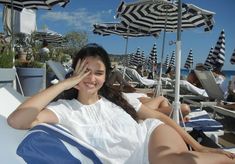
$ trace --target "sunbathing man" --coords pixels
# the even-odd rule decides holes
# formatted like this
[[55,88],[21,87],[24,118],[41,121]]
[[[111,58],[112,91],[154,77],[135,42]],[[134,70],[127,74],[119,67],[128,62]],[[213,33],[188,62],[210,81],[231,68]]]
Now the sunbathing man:
[[116,82],[120,84],[120,86],[118,86],[120,90],[121,89],[124,92],[134,92],[137,90],[133,87],[124,79],[123,78],[122,74],[115,68],[113,68],[111,73],[110,74],[109,78],[107,83],[111,86],[111,85],[114,86],[112,85],[116,83]]
[[[172,107],[169,102],[168,99],[163,96],[158,96],[153,98],[149,97],[144,94],[132,93],[124,93],[124,98],[126,98],[129,103],[134,106],[136,105],[134,104],[139,104],[140,101],[141,103],[141,104],[145,106],[149,109],[160,112],[168,116],[170,116],[170,115],[172,111]],[[181,111],[183,116],[183,120],[186,121],[188,121],[187,115],[191,112],[189,105],[185,104],[181,104]]]
[[[170,104],[168,100],[164,97],[162,96],[158,96],[154,98],[146,97],[148,96],[144,95],[134,96],[135,95],[130,93],[135,92],[135,88],[131,87],[129,83],[125,80],[123,78],[120,72],[114,69],[113,70],[108,81],[108,84],[111,85],[117,82],[122,86],[124,86],[123,90],[122,91],[126,93],[127,101],[129,96],[130,99],[138,99],[141,103],[145,105],[150,109],[158,111],[163,113],[167,115],[168,116],[170,115],[172,111],[172,107],[168,104]],[[186,116],[191,112],[190,107],[186,104],[181,104],[181,110],[183,117],[187,120]]]

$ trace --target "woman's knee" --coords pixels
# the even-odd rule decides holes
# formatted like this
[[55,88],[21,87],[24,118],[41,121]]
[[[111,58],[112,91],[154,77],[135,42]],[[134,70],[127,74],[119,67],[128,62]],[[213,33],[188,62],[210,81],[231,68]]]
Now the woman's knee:
[[180,135],[172,128],[167,125],[161,125],[157,127],[152,133],[149,140],[149,146],[148,150],[149,154],[149,159],[150,163],[154,163],[154,161],[156,161],[168,155],[174,154],[178,154],[183,152],[187,152],[188,150],[188,149],[184,141]]

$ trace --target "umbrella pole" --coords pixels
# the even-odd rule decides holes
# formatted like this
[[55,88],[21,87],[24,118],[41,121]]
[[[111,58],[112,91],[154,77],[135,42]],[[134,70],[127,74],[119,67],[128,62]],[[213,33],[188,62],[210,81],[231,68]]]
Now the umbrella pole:
[[156,91],[154,97],[156,97],[156,95],[160,95],[162,92],[162,83],[161,79],[162,75],[163,59],[165,46],[165,41],[166,29],[167,19],[167,15],[166,13],[165,22],[164,28],[163,39],[162,48],[161,59],[160,70],[158,83],[157,88],[157,93]]
[[179,93],[180,85],[180,74],[181,56],[181,29],[182,9],[182,4],[181,0],[178,0],[178,17],[177,32],[176,49],[176,68],[175,91],[175,99],[173,103],[173,109],[174,107],[173,114],[173,118],[179,125],[179,118],[181,110],[180,109]]
[[[165,46],[165,39],[166,29],[165,30],[164,28],[163,39],[162,50],[161,59],[160,70],[158,83],[157,88],[158,86],[157,91],[157,95],[160,95],[162,92],[162,83],[161,79],[162,75],[163,59]],[[165,23],[165,28],[166,28],[166,24]]]
[[[15,62],[14,47],[14,25],[13,20],[14,22],[13,17],[14,12],[13,7],[13,0],[11,0],[11,26],[10,24],[11,28],[11,43],[10,50],[12,54],[13,52],[13,56],[12,60],[13,64],[13,68],[15,68]],[[13,88],[17,89],[16,88],[16,84],[17,85],[16,79],[14,80],[13,81]],[[20,89],[22,93],[23,95],[23,93],[19,79],[18,80],[17,78],[20,88]],[[18,78],[18,75],[16,70],[16,77]]]
[[[13,7],[13,0],[11,0],[11,51],[14,52],[14,30],[13,29],[14,27],[13,20],[14,22],[13,17],[14,12]],[[15,60],[14,56],[13,55],[13,65]]]
[[[127,53],[128,41],[128,37],[126,37],[126,41],[125,50],[125,54],[127,57]],[[126,66],[124,66],[123,75],[123,79],[125,79]]]

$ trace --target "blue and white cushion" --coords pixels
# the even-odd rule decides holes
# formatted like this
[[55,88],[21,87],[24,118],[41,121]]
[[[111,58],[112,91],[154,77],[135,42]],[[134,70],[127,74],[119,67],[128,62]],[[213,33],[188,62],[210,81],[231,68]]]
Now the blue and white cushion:
[[88,146],[84,146],[84,143],[78,141],[74,136],[64,129],[60,127],[55,125],[45,124],[40,124],[31,129],[23,140],[20,144],[17,149],[17,154],[23,158],[28,164],[40,164],[44,163],[57,164],[63,163],[75,164],[84,163],[88,164],[93,163],[98,164],[102,163],[95,153]]

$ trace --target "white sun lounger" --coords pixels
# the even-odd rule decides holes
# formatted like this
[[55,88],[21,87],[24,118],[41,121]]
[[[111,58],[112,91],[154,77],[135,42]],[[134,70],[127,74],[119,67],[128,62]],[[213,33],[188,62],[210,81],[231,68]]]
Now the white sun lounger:
[[126,74],[134,81],[137,82],[141,85],[142,85],[146,86],[151,87],[155,85],[157,85],[157,81],[156,80],[148,79],[144,77],[143,77],[134,69],[133,69],[126,67],[126,71],[125,69]]
[[230,117],[235,118],[235,110],[230,110],[220,106],[219,106],[214,105],[210,107],[214,110],[214,117],[216,117],[216,113],[219,113],[225,116],[229,116]]
[[24,97],[14,90],[12,87],[8,86],[3,86],[5,87],[0,87],[0,100],[1,104],[0,115],[0,157],[0,163],[8,164],[21,164],[26,163],[17,155],[16,154],[16,150],[19,144],[23,138],[26,132],[27,131],[21,130],[17,130],[12,128],[7,124],[7,120],[6,120],[10,113],[14,111],[19,104],[24,100]]
[[[92,161],[100,162],[101,156],[95,152],[95,148],[90,147],[84,143],[79,141],[68,133],[65,133],[61,127],[57,127],[46,124],[39,125],[34,128],[28,132],[24,130],[16,130],[8,126],[6,119],[8,116],[24,99],[22,96],[10,87],[6,86],[0,88],[0,98],[2,107],[0,111],[1,133],[0,137],[1,151],[0,153],[1,163],[10,163],[25,164],[24,160],[16,154],[16,151],[21,155],[25,157],[29,161],[36,158],[41,160],[45,162],[44,158],[45,159],[51,159],[51,154],[58,157],[57,153],[53,154],[54,146],[58,148],[64,145],[67,149],[66,151],[62,150],[59,152],[66,152],[70,154],[70,158],[73,158],[78,161],[87,161],[84,163],[92,163]],[[58,139],[62,139],[60,143],[64,144],[51,143],[51,141],[58,140]],[[38,153],[40,154],[48,155],[44,157],[40,155],[37,157],[38,150],[43,152]],[[198,114],[197,115],[191,116],[191,118],[196,117],[203,114],[202,113]],[[53,135],[47,135],[50,134],[56,135],[56,139],[53,139]],[[47,148],[47,143],[53,144]],[[145,95],[134,95],[136,97]],[[48,148],[52,151],[47,152]],[[22,145],[18,147],[20,143]],[[65,154],[61,154],[62,157]],[[31,135],[31,137],[28,136]],[[27,138],[27,140],[24,139]]]
[[[66,75],[67,75],[68,72],[66,71],[63,65],[59,62],[51,60],[49,60],[45,62],[48,64],[48,65],[52,70],[60,81],[64,80]],[[56,83],[55,81],[54,83]]]

